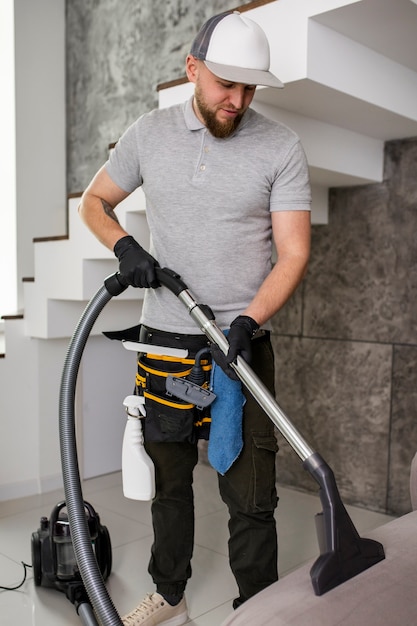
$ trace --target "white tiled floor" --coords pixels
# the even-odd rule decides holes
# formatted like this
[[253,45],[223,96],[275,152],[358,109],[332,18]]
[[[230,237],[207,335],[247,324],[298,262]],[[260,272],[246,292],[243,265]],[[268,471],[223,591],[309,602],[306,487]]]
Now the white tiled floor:
[[[121,474],[117,473],[86,481],[83,487],[84,499],[92,503],[110,533],[113,551],[112,573],[107,582],[108,590],[119,613],[123,614],[135,606],[145,593],[154,589],[147,571],[147,566],[152,538],[150,503],[128,500],[122,495]],[[209,466],[199,464],[195,473],[196,535],[192,577],[187,588],[187,599],[190,616],[189,624],[196,626],[218,626],[232,610],[232,600],[236,594],[235,584],[228,565],[227,550],[227,512],[218,495],[216,474]],[[64,497],[60,492],[0,503],[0,586],[12,587],[24,577],[21,562],[31,563],[31,534],[39,528],[40,517],[44,515],[48,517],[56,503]],[[281,577],[304,562],[319,556],[313,515],[321,511],[319,497],[279,487],[280,502],[277,511],[279,542],[279,567]],[[82,624],[73,606],[64,595],[52,589],[34,586],[31,568],[27,580],[18,591],[0,591],[0,625],[5,626],[69,626]],[[384,515],[352,507],[346,507],[360,535],[393,518]]]

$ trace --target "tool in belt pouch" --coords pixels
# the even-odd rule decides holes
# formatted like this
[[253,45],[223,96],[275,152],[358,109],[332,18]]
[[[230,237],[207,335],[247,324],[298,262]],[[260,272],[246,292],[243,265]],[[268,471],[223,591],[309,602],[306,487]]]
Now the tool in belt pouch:
[[[208,439],[211,418],[209,407],[216,396],[209,389],[211,367],[209,347],[204,347],[193,356],[178,356],[181,351],[161,346],[140,344],[140,351],[138,355],[138,367],[136,379],[136,393],[145,397],[146,418],[143,422],[144,437],[147,441],[180,442],[186,441],[193,442],[199,439]],[[134,347],[125,345],[129,350]]]

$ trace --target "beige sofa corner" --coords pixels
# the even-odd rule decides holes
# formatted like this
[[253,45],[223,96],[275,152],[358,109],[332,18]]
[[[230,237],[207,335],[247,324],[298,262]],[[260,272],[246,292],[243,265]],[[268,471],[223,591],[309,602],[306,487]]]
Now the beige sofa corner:
[[360,574],[321,596],[314,595],[309,572],[314,561],[304,565],[252,598],[234,612],[223,622],[221,626],[342,626],[417,626],[417,455],[416,453],[412,463],[410,479],[410,493],[413,511],[366,534],[366,536],[382,543],[385,551],[385,559]]

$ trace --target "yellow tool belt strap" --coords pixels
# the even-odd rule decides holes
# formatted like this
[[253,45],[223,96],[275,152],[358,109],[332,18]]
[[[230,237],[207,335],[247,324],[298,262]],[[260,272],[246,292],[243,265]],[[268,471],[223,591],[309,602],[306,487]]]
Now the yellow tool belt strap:
[[[166,378],[169,376],[182,377],[188,376],[192,372],[192,367],[195,363],[194,359],[179,358],[165,355],[154,355],[147,353],[145,358],[156,362],[160,361],[164,362],[177,363],[191,366],[186,369],[173,372],[169,372],[153,367],[147,363],[145,363],[139,359],[138,364],[142,371],[159,377]],[[146,389],[146,377],[137,372],[136,377],[136,385],[142,389]],[[202,359],[201,364],[203,371],[208,372],[212,369],[211,363],[206,359]],[[144,396],[166,404],[170,406],[180,407],[177,403],[163,402],[160,398],[152,397],[144,392]]]
[[175,408],[182,409],[190,409],[194,408],[194,404],[190,403],[189,404],[183,403],[179,403],[168,400],[160,396],[155,395],[147,391],[143,392],[144,397],[164,405]]

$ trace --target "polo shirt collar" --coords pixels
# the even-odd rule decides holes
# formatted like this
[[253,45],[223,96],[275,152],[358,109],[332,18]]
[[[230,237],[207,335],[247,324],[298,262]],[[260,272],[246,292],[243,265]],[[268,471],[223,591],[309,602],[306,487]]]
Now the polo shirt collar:
[[206,126],[199,120],[194,111],[193,104],[193,100],[194,96],[191,96],[191,98],[185,102],[184,116],[186,125],[189,130],[200,130]]

